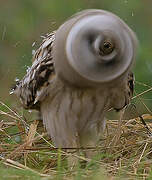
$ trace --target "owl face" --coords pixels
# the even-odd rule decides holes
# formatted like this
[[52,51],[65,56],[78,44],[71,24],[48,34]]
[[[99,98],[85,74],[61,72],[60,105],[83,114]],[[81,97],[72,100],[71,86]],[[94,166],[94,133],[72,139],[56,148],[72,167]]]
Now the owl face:
[[83,87],[84,86],[91,85],[89,86],[99,85],[110,82],[124,75],[131,67],[135,59],[136,50],[137,42],[135,34],[133,32],[120,18],[113,14],[106,11],[100,10],[87,10],[77,14],[70,19],[66,22],[57,30],[53,51],[53,55],[55,63],[55,68],[58,75],[63,79],[76,85],[81,83]]

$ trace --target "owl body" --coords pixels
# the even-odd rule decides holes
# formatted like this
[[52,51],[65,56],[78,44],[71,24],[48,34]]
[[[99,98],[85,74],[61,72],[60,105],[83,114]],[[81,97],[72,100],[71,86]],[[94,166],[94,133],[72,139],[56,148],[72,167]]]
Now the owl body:
[[[24,108],[29,109],[35,109],[40,111],[44,124],[55,145],[62,148],[83,147],[94,146],[97,142],[103,133],[106,122],[105,119],[105,113],[111,108],[119,110],[126,106],[129,103],[133,93],[133,75],[130,70],[135,59],[136,37],[129,27],[113,14],[100,10],[89,10],[77,14],[70,19],[60,27],[58,31],[47,35],[44,39],[40,47],[36,52],[33,58],[33,64],[24,77],[16,86],[13,92],[19,97]],[[117,30],[112,29],[109,23],[113,23],[113,17],[114,19],[114,28],[118,28],[119,33],[114,34]],[[100,24],[100,20],[103,23],[101,27],[96,25]],[[89,25],[88,29],[85,25],[85,21]],[[93,26],[90,26],[92,19],[93,21]],[[84,20],[79,24],[79,20]],[[72,36],[77,33],[77,37]],[[93,28],[97,27],[97,31]],[[94,20],[97,20],[94,25]],[[105,22],[105,26],[102,30],[104,24]]]
[[[109,88],[111,87],[104,88],[100,87],[90,88],[79,88],[72,85],[68,85],[60,79],[56,79],[53,84],[49,87],[48,92],[49,92],[47,96],[41,104],[41,112],[43,119],[44,124],[51,137],[53,141],[57,147],[66,147],[64,148],[73,147],[84,147],[91,146],[95,145],[103,131],[105,126],[105,120],[104,116],[108,109],[114,107],[118,109],[122,109],[128,102],[124,101],[129,98],[124,96],[128,93],[124,91],[125,84],[123,84],[121,93],[119,91],[119,99],[122,93],[122,98],[118,100],[120,104],[117,103],[118,99],[112,99],[117,98],[117,94],[113,94],[114,89]],[[117,87],[115,91],[120,90],[120,85],[116,84]],[[113,106],[116,104],[112,104],[113,100],[116,102],[117,106]]]
[[[83,138],[83,134],[85,134],[86,140],[91,138],[97,137],[97,134],[101,131],[98,129],[102,129],[103,117],[102,119],[104,113],[103,109],[106,108],[107,103],[106,96],[102,97],[103,93],[102,90],[83,89],[72,87],[68,87],[62,82],[57,82],[57,86],[60,88],[56,87],[53,93],[49,93],[47,98],[43,102],[41,106],[41,110],[44,123],[50,135],[55,143],[56,147],[66,147],[64,148],[73,147],[78,147],[82,145]],[[86,137],[86,133],[87,135],[89,137]]]

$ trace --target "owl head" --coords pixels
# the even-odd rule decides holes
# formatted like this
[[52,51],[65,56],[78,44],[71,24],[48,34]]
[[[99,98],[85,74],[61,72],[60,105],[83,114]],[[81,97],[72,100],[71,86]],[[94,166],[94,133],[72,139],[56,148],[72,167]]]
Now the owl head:
[[132,66],[135,60],[137,44],[137,40],[134,32],[130,29],[126,23],[117,16],[107,11],[94,9],[85,10],[76,14],[69,19],[62,25],[57,30],[53,48],[53,56],[55,65],[55,69],[58,76],[62,79],[74,85],[79,86],[98,86],[102,85],[106,83],[110,83],[125,76]]

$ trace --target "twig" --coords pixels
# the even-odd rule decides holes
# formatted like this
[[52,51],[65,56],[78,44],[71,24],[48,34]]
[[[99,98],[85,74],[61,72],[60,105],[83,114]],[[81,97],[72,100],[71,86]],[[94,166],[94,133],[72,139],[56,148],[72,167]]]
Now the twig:
[[39,175],[40,176],[44,177],[48,177],[51,175],[43,174],[42,174],[26,166],[25,166],[22,164],[16,161],[14,161],[10,159],[6,159],[0,156],[0,159],[4,161],[3,163],[7,165],[13,166],[15,168],[19,169],[23,169],[30,170],[30,171],[35,173]]

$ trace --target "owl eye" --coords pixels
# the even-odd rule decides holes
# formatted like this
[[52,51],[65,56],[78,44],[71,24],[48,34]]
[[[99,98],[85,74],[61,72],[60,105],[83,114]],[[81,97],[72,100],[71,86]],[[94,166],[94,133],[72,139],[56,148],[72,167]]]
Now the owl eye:
[[114,49],[114,44],[111,42],[107,40],[105,40],[101,45],[99,48],[99,54],[102,55],[107,55],[111,53],[112,53],[112,52]]

